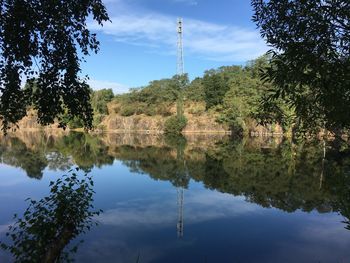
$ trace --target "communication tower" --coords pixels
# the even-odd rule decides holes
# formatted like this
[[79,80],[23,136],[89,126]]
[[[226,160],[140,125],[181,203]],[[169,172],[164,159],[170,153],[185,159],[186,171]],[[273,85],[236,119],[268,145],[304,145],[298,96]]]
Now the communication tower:
[[184,74],[184,68],[183,49],[183,22],[182,18],[178,18],[177,23],[177,75],[181,76],[182,75]]

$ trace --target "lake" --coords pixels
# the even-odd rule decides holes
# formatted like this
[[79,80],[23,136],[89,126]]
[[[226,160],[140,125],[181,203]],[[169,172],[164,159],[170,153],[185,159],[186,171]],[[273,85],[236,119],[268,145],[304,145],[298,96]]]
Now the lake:
[[[102,214],[93,216],[93,221],[98,223],[85,233],[79,233],[65,248],[69,257],[78,262],[299,262],[350,262],[350,159],[336,154],[327,148],[325,157],[323,142],[294,143],[280,138],[261,138],[233,139],[218,135],[193,135],[185,137],[166,137],[158,135],[109,134],[91,135],[80,133],[61,133],[19,132],[0,139],[1,170],[0,191],[0,240],[7,244],[11,243],[11,238],[6,236],[9,226],[15,223],[14,214],[22,217],[29,204],[28,198],[39,200],[50,195],[50,181],[54,182],[74,167],[81,167],[77,173],[80,179],[87,173],[93,180],[93,209],[103,209]],[[0,250],[0,262],[13,262],[14,258],[8,251]],[[69,252],[80,240],[84,240],[75,251]]]

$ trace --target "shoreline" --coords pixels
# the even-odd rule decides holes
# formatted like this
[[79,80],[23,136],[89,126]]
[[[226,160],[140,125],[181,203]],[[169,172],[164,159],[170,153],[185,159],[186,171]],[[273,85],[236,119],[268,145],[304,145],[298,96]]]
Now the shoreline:
[[[157,135],[164,135],[165,133],[159,130],[125,130],[115,129],[117,130],[111,129],[97,129],[93,130],[90,130],[86,133],[95,134],[109,133],[122,134],[136,134]],[[61,133],[78,132],[86,132],[83,128],[73,129],[66,128],[65,130],[61,128],[52,127],[43,127],[41,128],[16,128],[18,129],[8,131],[8,133],[15,133],[23,131],[24,132],[57,132]],[[229,131],[217,130],[199,130],[195,131],[194,130],[190,131],[184,131],[180,133],[183,135],[192,135],[196,134],[201,135],[209,134],[228,135],[232,135],[232,131],[228,130]],[[270,132],[261,133],[252,131],[246,134],[247,136],[252,137],[285,137],[286,135],[282,133]]]

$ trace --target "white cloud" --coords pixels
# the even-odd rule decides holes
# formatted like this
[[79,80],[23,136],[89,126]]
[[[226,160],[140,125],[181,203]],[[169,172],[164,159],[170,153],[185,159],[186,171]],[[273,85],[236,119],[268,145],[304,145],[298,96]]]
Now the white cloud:
[[[230,25],[224,25],[188,18],[184,18],[184,45],[185,55],[194,55],[206,59],[217,61],[236,62],[238,61],[243,62],[257,57],[267,51],[268,48],[256,30]],[[117,5],[119,9],[115,9],[115,3],[111,17],[112,23],[106,23],[102,28],[94,24],[90,24],[91,29],[97,30],[114,37],[115,41],[136,45],[141,45],[164,54],[165,50],[170,54],[174,54],[176,49],[176,17],[164,15],[147,10],[138,10],[119,0]],[[172,0],[190,3],[196,1],[186,0]]]
[[198,5],[198,2],[194,0],[173,0],[173,2],[178,3],[183,3],[191,6],[195,6]]
[[114,94],[118,94],[125,93],[129,91],[129,87],[128,87],[125,85],[115,82],[109,81],[105,81],[90,79],[88,82],[88,83],[93,90],[110,89],[112,89]]

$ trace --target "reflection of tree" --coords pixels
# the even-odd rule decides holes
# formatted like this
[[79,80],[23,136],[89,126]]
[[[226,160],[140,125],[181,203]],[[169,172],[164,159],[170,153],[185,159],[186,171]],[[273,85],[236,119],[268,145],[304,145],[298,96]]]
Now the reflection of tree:
[[[24,213],[23,218],[19,218],[13,226],[10,226],[8,236],[13,240],[11,244],[0,243],[2,248],[12,253],[17,262],[60,262],[61,260],[68,259],[68,252],[63,253],[66,246],[81,233],[87,232],[94,223],[92,218],[101,211],[92,211],[93,196],[94,192],[92,188],[93,184],[91,177],[85,176],[80,180],[75,172],[70,175],[66,175],[56,181],[50,183],[51,189],[51,194],[39,201],[31,200],[28,208]],[[75,252],[78,246],[76,246],[69,252]]]
[[174,171],[175,173],[173,176],[173,183],[175,186],[188,188],[187,187],[190,179],[188,172],[188,170],[184,152],[185,150],[187,141],[184,137],[180,135],[181,136],[168,135],[166,138],[166,143],[170,146],[176,149],[176,167]]
[[186,160],[184,155],[184,151],[186,146],[186,139],[181,136],[166,137],[168,147],[144,147],[122,146],[115,148],[115,154],[118,159],[123,160],[124,164],[130,167],[133,172],[146,173],[150,175],[153,179],[170,181],[174,186],[187,188],[190,178],[188,172]]
[[337,200],[337,203],[334,205],[338,207],[339,212],[344,216],[345,220],[342,222],[346,224],[346,229],[350,230],[350,191],[349,189],[350,185],[348,185],[347,190],[347,191],[341,194]]
[[[280,143],[268,142],[261,140],[224,140],[214,145],[203,142],[206,147],[202,147],[203,143],[198,141],[194,144],[181,137],[165,137],[165,146],[149,146],[145,147],[130,145],[126,145],[111,147],[103,142],[97,137],[82,133],[73,133],[55,139],[43,137],[36,143],[28,144],[36,147],[26,146],[23,142],[17,139],[10,139],[1,140],[0,147],[0,155],[3,162],[20,167],[26,170],[28,175],[40,177],[43,169],[47,166],[52,169],[66,169],[75,163],[86,171],[95,166],[100,166],[113,163],[114,158],[121,160],[134,172],[146,173],[155,180],[162,180],[171,182],[176,187],[187,187],[191,178],[204,184],[208,188],[235,195],[244,195],[248,201],[253,202],[265,207],[274,207],[290,212],[300,209],[304,211],[311,211],[315,209],[320,212],[338,211],[348,219],[350,203],[348,189],[350,189],[350,159],[346,157],[348,152],[333,152],[328,149],[325,156],[323,142],[301,142],[297,144],[287,141]],[[127,141],[137,142],[137,139]]]
[[34,144],[32,141],[24,142],[17,138],[5,138],[1,140],[0,149],[0,153],[1,161],[12,166],[19,167],[26,171],[28,176],[41,179],[43,170],[47,167],[52,170],[68,170],[74,163],[86,171],[90,170],[94,165],[99,167],[105,164],[112,164],[115,158],[108,154],[108,147],[104,144],[96,137],[83,133],[69,133],[71,134],[54,139],[50,136],[46,136],[45,134],[38,134],[40,139],[36,140]]
[[48,163],[48,167],[50,170],[57,171],[57,170],[64,171],[70,169],[73,165],[72,158],[61,153],[57,151],[55,152],[51,152],[46,155],[46,156]]
[[98,137],[95,137],[85,133],[71,133],[67,136],[60,138],[55,144],[55,149],[62,153],[66,156],[71,156],[75,164],[86,171],[90,170],[94,166],[100,167],[105,164],[113,164],[114,158],[108,154],[108,147],[100,141]]
[[335,196],[337,197],[332,200],[332,205],[334,210],[339,212],[344,218],[344,223],[347,224],[346,228],[350,230],[350,158],[342,158],[343,153],[336,154],[332,153],[332,159],[328,160],[325,170],[325,179],[323,185],[324,188]]
[[[328,193],[319,189],[319,171],[322,158],[319,147],[315,145],[304,145],[299,146],[298,152],[294,152],[293,146],[286,142],[277,147],[265,148],[254,148],[244,147],[228,144],[222,145],[221,152],[223,163],[222,169],[229,175],[221,184],[218,190],[239,195],[245,195],[248,200],[259,204],[266,207],[273,206],[288,211],[293,211],[297,209],[301,209],[308,211],[316,208],[320,211],[329,206]],[[215,154],[211,156],[215,159]]]
[[[179,178],[187,178],[181,185],[186,187],[190,178],[204,183],[205,187],[236,195],[244,195],[248,201],[253,202],[265,207],[274,207],[290,212],[300,209],[304,211],[311,211],[315,209],[320,212],[340,211],[345,217],[349,218],[350,201],[348,197],[350,186],[349,164],[345,162],[333,161],[333,156],[324,161],[323,143],[319,142],[306,142],[296,145],[286,141],[280,144],[260,145],[244,141],[224,141],[210,148],[206,152],[201,154],[193,149],[189,151],[178,142],[168,142],[168,147],[140,147],[124,146],[116,148],[115,153],[116,157],[122,160],[135,171],[149,174],[153,178],[159,180],[166,180],[172,182],[174,186],[179,186]],[[321,189],[320,186],[321,178],[323,181]]]
[[40,150],[30,149],[20,140],[16,138],[10,138],[2,142],[0,149],[0,154],[2,162],[12,166],[19,167],[26,171],[27,175],[30,177],[39,179],[43,176],[42,172],[47,165],[47,161],[44,154]]

